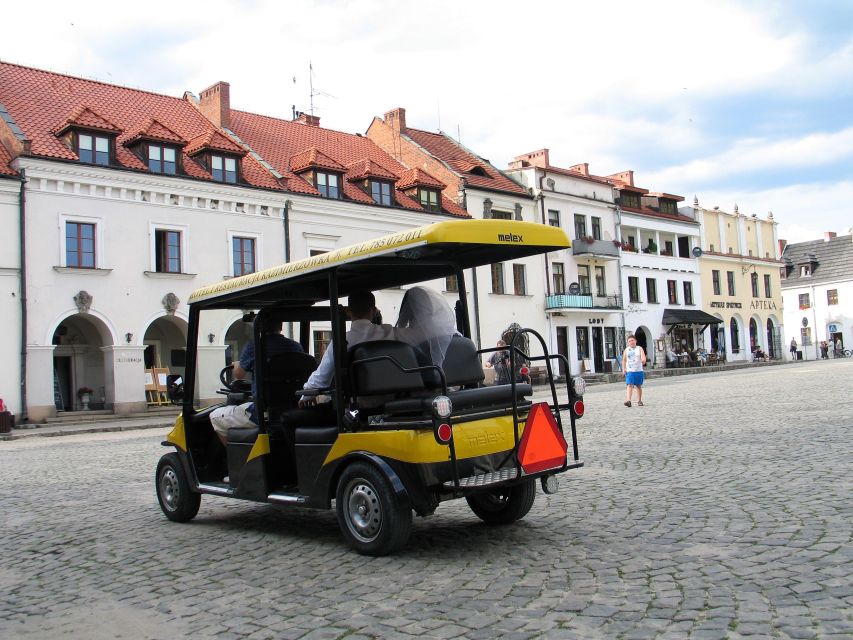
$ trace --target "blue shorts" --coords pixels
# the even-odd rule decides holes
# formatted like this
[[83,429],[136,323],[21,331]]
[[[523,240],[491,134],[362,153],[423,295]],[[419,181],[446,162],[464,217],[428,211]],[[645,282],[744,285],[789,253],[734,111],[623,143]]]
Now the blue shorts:
[[644,372],[641,371],[637,372],[626,372],[626,385],[642,386],[644,381]]

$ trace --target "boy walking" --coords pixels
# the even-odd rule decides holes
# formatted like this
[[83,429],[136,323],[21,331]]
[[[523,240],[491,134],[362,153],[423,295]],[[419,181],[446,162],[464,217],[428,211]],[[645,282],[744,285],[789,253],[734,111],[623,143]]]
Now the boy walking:
[[642,399],[642,387],[644,380],[644,374],[643,367],[647,360],[646,355],[642,347],[637,346],[636,337],[631,333],[627,338],[628,347],[624,350],[622,358],[622,370],[625,372],[627,389],[626,400],[623,404],[627,407],[631,407],[633,390],[636,389],[637,393],[638,406],[644,406]]

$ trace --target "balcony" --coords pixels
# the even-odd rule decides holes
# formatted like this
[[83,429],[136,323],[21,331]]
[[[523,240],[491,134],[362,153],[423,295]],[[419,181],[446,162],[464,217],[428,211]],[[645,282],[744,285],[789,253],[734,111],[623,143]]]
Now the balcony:
[[600,310],[623,310],[622,299],[622,295],[614,295],[600,296],[589,294],[579,294],[577,295],[565,294],[554,295],[546,296],[546,311],[554,312],[570,310],[585,310],[589,309]]
[[572,242],[572,252],[574,256],[583,257],[607,259],[618,259],[620,248],[615,245],[613,241],[605,240],[594,240],[590,242],[584,239],[579,239]]

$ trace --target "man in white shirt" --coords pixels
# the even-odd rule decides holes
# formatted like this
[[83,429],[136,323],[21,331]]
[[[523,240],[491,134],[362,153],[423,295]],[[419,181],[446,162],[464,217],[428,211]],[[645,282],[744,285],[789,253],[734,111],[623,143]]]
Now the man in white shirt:
[[[373,321],[377,314],[374,295],[368,291],[355,291],[349,296],[347,310],[349,318],[352,320],[350,329],[346,335],[348,348],[363,342],[378,340],[395,340],[416,345],[423,333],[406,328],[396,327],[386,324],[374,324]],[[303,389],[317,390],[331,388],[334,377],[334,345],[330,342],[317,369],[310,376]],[[312,396],[302,396],[299,401],[299,406],[303,408],[316,405],[316,398]]]
[[623,372],[625,372],[627,393],[626,400],[623,404],[628,407],[632,407],[632,390],[636,388],[638,401],[638,406],[644,406],[643,399],[643,390],[644,374],[643,367],[646,363],[646,355],[643,348],[637,345],[636,337],[632,334],[627,337],[627,348],[624,350],[622,360]]

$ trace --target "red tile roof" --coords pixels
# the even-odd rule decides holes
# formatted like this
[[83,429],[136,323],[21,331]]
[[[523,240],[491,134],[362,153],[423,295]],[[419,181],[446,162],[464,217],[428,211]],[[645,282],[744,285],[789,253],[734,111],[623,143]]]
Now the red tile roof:
[[662,213],[654,209],[645,206],[638,208],[623,206],[619,207],[624,211],[658,218],[685,222],[696,223],[695,220],[687,216],[680,214],[672,214]]
[[[472,187],[476,187],[528,196],[526,189],[505,175],[489,163],[476,155],[443,133],[433,133],[407,127],[403,133],[433,156],[447,164]],[[485,176],[469,172],[475,167],[479,167],[485,172]]]
[[194,156],[205,150],[218,151],[243,156],[247,153],[244,149],[216,130],[211,130],[200,135],[189,141],[185,149],[188,156]]
[[69,129],[75,126],[111,133],[120,133],[121,130],[111,122],[87,106],[80,105],[70,113],[66,119],[55,128],[54,133],[59,136]]
[[398,176],[383,167],[373,160],[367,158],[347,166],[347,180],[356,181],[371,177],[395,182],[398,180]]
[[130,146],[142,140],[149,140],[167,143],[172,143],[183,147],[186,143],[186,140],[164,125],[154,118],[148,118],[145,122],[130,134],[125,140],[123,144],[126,146]]
[[290,162],[292,171],[298,173],[309,168],[315,168],[328,169],[334,171],[344,172],[346,168],[319,150],[315,146],[300,153],[292,156]]
[[[118,130],[115,161],[125,168],[147,171],[146,165],[123,143],[145,128],[149,119],[155,117],[162,129],[155,127],[161,136],[166,129],[182,140],[191,140],[216,129],[189,100],[104,83],[6,63],[0,61],[0,100],[31,143],[32,156],[76,161],[78,156],[55,134],[73,118],[82,119],[77,126],[88,126],[107,131]],[[247,155],[242,164],[242,176],[252,186],[280,190],[282,185],[253,157]],[[182,166],[186,174],[195,178],[211,180],[211,175],[201,166],[183,153]]]
[[[406,168],[366,137],[256,114],[231,109],[231,130],[270,164],[283,176],[282,181],[286,188],[295,192],[319,195],[318,191],[303,178],[294,173],[293,158],[313,148],[343,168],[349,168],[354,172],[346,174],[348,178],[358,170],[351,167],[369,160],[397,178],[406,173]],[[348,179],[343,181],[342,187],[345,197],[359,202],[372,203],[372,198]],[[396,189],[394,196],[397,204],[407,209],[418,211],[424,210],[420,203]],[[450,200],[442,199],[443,210],[453,216],[470,217],[464,209]]]
[[10,155],[2,144],[0,144],[0,175],[17,176],[17,172],[12,169],[11,164],[12,159]]
[[397,185],[397,189],[406,189],[417,186],[423,186],[443,190],[447,185],[441,182],[422,169],[418,168],[413,168],[405,171]]

